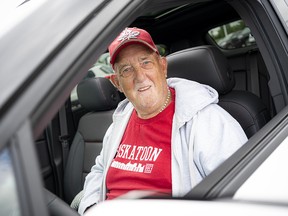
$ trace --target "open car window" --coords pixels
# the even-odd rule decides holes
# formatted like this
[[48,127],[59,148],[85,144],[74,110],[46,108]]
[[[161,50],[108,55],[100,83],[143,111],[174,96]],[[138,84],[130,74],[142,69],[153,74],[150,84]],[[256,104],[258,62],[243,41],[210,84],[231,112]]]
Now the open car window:
[[250,29],[245,24],[242,20],[236,20],[238,21],[231,22],[221,26],[216,27],[212,29],[208,32],[211,37],[214,41],[220,48],[229,50],[234,49],[248,47],[256,44],[255,39],[252,35]]

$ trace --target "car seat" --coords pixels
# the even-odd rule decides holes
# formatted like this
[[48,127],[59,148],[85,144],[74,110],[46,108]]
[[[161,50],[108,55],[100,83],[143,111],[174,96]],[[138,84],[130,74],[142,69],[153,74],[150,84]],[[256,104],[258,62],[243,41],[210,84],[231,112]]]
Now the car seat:
[[168,66],[168,77],[179,77],[184,78],[208,85],[217,90],[219,94],[219,105],[227,111],[240,123],[248,138],[249,138],[268,122],[271,118],[268,109],[261,100],[261,99],[252,93],[247,91],[237,90],[233,90],[235,83],[234,75],[225,56],[217,47],[208,45],[206,46],[201,46],[178,51],[167,56]]
[[82,190],[86,175],[89,173],[91,168],[95,163],[96,156],[99,155],[102,148],[102,144],[105,133],[112,121],[112,115],[120,100],[120,94],[108,79],[100,77],[95,78],[90,78],[82,80],[77,87],[77,91],[79,103],[89,112],[80,118],[77,130],[71,145],[67,161],[67,163],[64,175],[64,198],[67,203],[71,203],[75,196]]

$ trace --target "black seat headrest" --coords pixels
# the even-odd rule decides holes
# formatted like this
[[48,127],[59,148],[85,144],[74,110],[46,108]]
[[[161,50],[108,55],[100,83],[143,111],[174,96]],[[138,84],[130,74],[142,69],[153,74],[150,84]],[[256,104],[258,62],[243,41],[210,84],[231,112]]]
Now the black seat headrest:
[[121,99],[120,98],[119,92],[117,90],[108,79],[101,77],[98,77],[94,78],[88,78],[83,80],[78,84],[77,89],[78,99],[80,104],[86,109],[90,111],[102,111],[111,110],[116,108]]
[[168,66],[168,77],[177,77],[184,78],[208,85],[212,87],[217,90],[219,94],[225,94],[232,90],[235,84],[234,76],[226,58],[222,52],[215,47],[207,45],[209,46],[201,46],[187,49],[176,52],[171,54],[167,56]]

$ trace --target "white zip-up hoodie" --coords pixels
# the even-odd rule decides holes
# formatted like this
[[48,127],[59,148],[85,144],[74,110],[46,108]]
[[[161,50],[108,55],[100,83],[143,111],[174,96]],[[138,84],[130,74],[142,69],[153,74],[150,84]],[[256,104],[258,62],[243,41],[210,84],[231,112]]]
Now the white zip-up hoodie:
[[[216,90],[206,85],[180,78],[171,78],[167,80],[168,86],[175,89],[175,111],[172,126],[171,150],[172,170],[172,196],[182,196],[188,192],[207,175],[217,167],[247,141],[247,137],[239,124],[234,118],[218,105],[218,94]],[[106,194],[106,175],[110,165],[115,155],[132,112],[134,108],[126,98],[124,101],[120,102],[113,116],[113,122],[107,131],[104,138],[102,151],[96,159],[96,164],[91,168],[91,172],[87,175],[84,186],[84,196],[77,211],[82,215],[86,208],[94,204],[105,200]]]

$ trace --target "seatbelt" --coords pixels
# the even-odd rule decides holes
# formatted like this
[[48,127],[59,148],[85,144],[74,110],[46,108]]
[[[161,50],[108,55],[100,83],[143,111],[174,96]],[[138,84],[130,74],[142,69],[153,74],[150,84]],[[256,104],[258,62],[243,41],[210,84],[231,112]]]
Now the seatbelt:
[[46,128],[44,134],[45,132],[45,139],[47,143],[48,153],[49,151],[49,157],[51,161],[51,165],[53,176],[52,174],[55,184],[53,184],[55,187],[55,191],[54,193],[58,195],[60,197],[62,196],[61,187],[61,183],[59,175],[59,170],[58,172],[56,162],[57,158],[55,156],[55,150],[53,146],[54,139],[53,138],[53,125],[51,121],[48,126]]
[[248,75],[248,90],[250,91],[259,97],[261,97],[260,96],[259,77],[257,57],[257,53],[249,52],[247,56],[249,64]]
[[63,167],[65,171],[68,156],[69,150],[69,141],[70,137],[68,133],[67,119],[66,114],[66,102],[61,108],[59,111],[60,130],[59,142],[60,140],[62,147],[63,163]]

